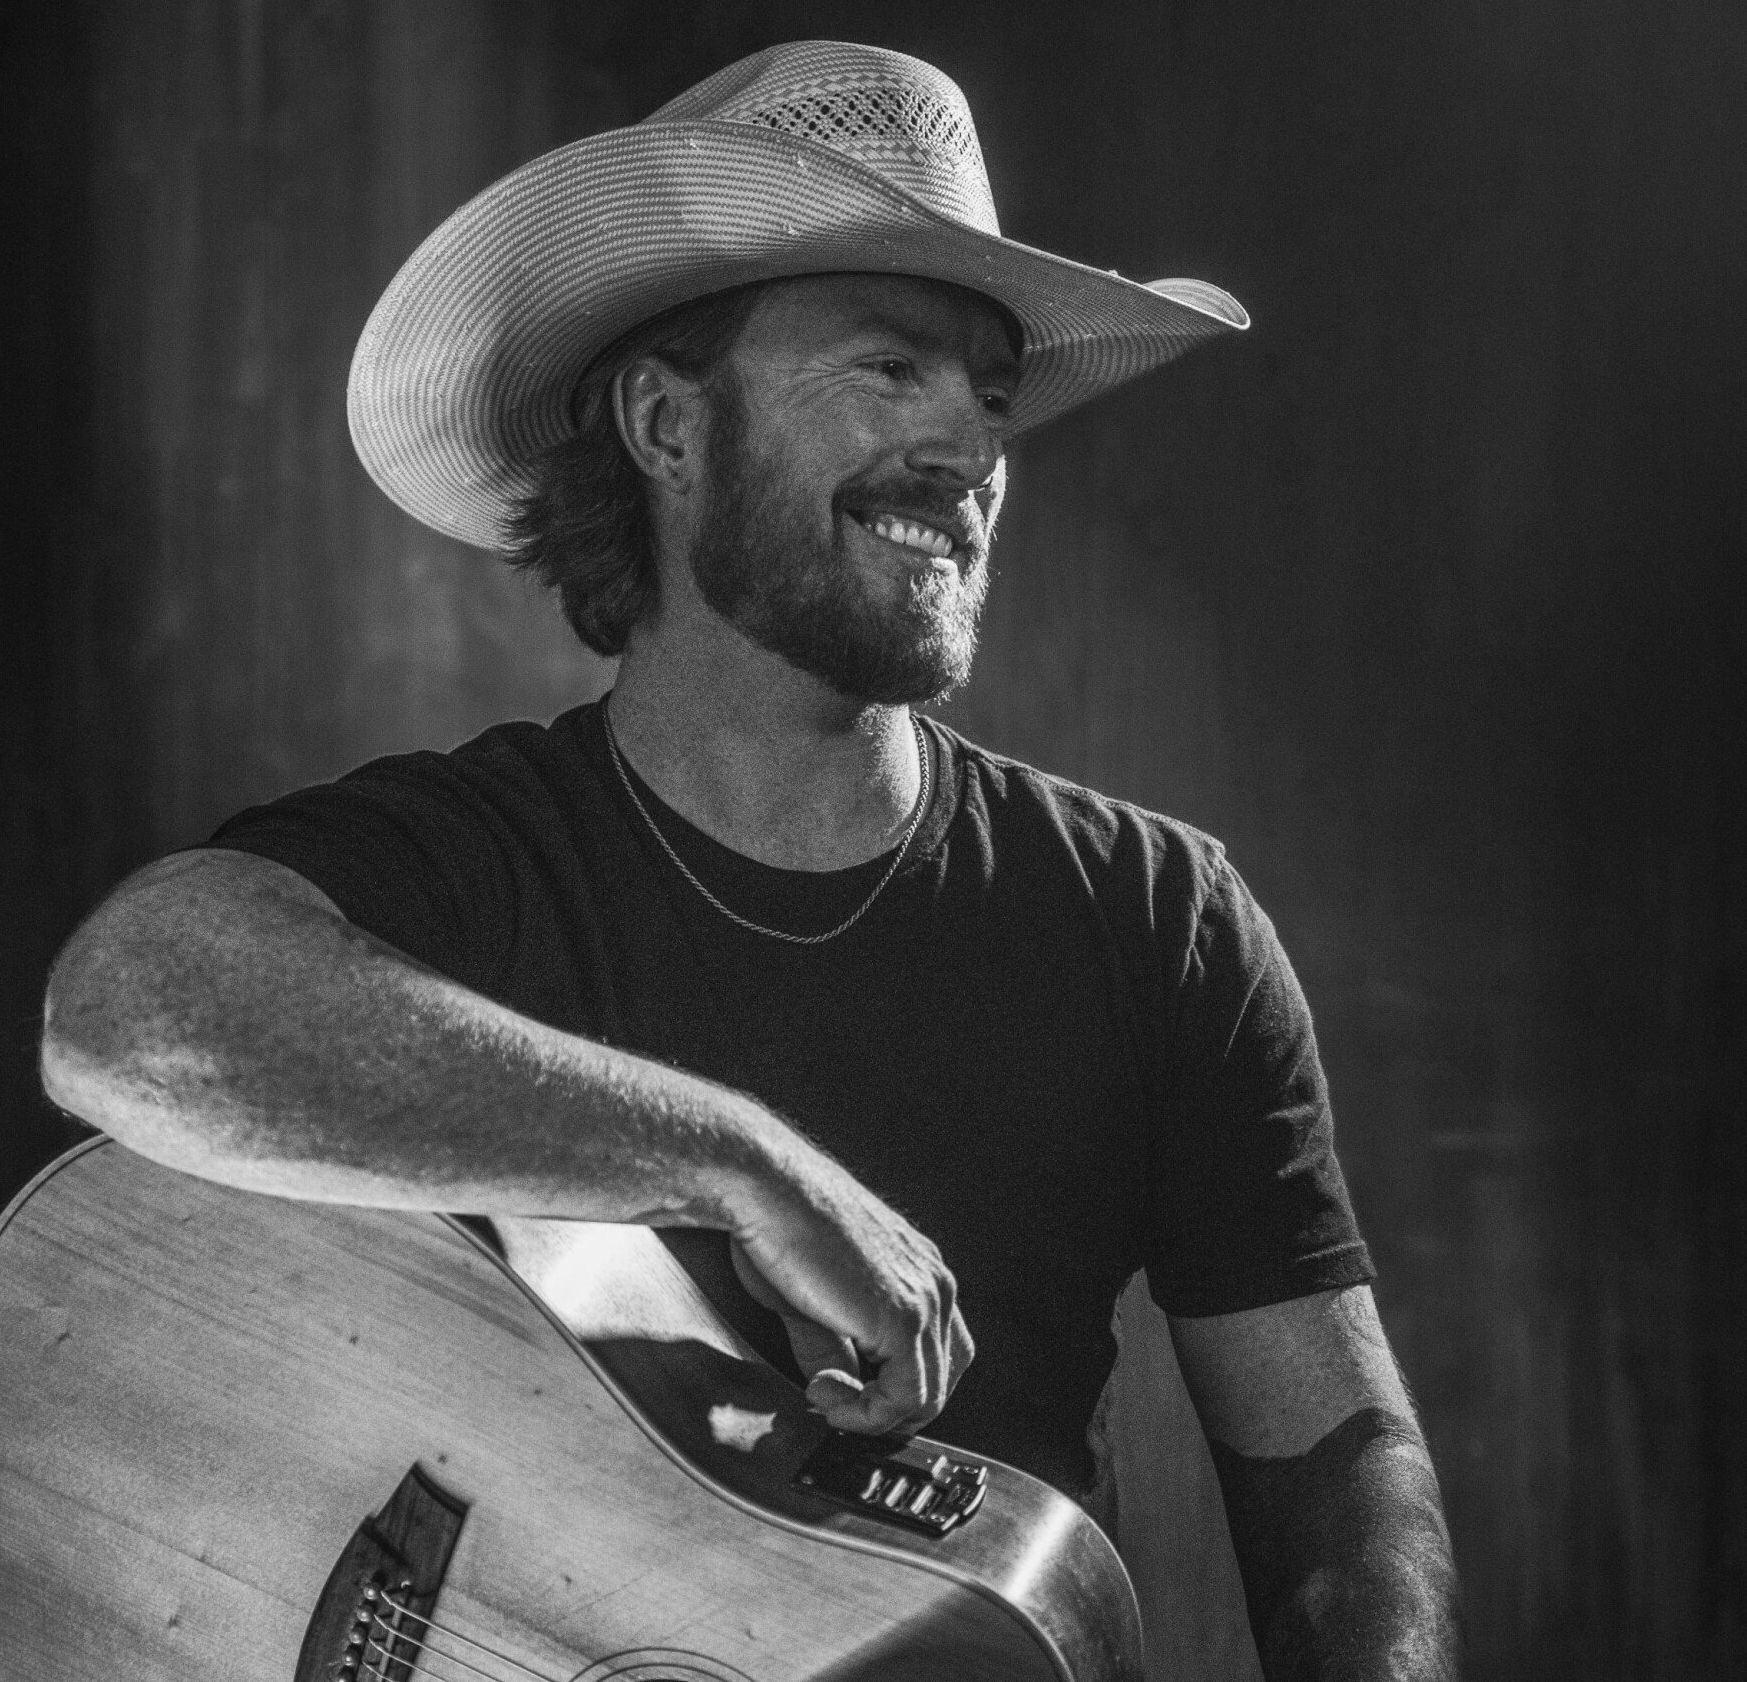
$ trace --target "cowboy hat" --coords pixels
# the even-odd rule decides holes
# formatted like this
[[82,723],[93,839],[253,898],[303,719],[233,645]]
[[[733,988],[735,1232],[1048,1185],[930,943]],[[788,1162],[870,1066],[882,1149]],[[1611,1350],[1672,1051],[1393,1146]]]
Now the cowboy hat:
[[596,355],[638,323],[688,300],[750,282],[812,273],[886,272],[955,282],[1004,304],[1023,328],[1022,371],[1009,429],[1023,432],[1170,360],[1204,340],[1249,324],[1237,300],[1205,282],[1175,279],[1138,284],[1001,237],[975,131],[961,90],[939,70],[899,52],[812,40],[778,45],[724,68],[634,125],[589,136],[529,161],[457,210],[408,259],[372,313],[353,357],[347,400],[352,439],[367,470],[391,499],[432,528],[485,548],[501,547],[507,515],[530,486],[532,458],[573,431],[572,396]]

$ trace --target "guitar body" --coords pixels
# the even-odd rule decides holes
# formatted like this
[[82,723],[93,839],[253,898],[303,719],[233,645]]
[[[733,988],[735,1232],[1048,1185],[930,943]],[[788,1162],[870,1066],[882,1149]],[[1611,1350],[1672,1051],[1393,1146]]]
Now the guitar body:
[[[689,1283],[652,1233],[613,1228],[598,1268],[602,1335],[579,1340],[478,1239],[442,1217],[293,1203],[194,1180],[96,1140],[47,1169],[0,1220],[0,1677],[82,1682],[312,1682],[315,1677],[454,1682],[720,1682],[930,1678],[996,1682],[1139,1682],[1139,1623],[1127,1579],[1109,1543],[1073,1502],[1013,1469],[944,1450],[986,1473],[980,1508],[939,1536],[819,1496],[798,1482],[828,1435],[791,1384],[737,1347],[689,1294]],[[936,1453],[918,1438],[906,1464]]]

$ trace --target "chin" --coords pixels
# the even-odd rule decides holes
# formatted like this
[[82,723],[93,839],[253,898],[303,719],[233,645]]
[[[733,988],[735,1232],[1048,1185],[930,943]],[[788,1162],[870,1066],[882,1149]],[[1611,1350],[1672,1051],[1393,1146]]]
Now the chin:
[[790,661],[830,685],[840,695],[865,705],[923,705],[942,702],[969,679],[976,646],[975,630],[954,626],[950,633],[932,635],[925,639],[888,637],[836,639],[830,646],[807,651],[811,657],[799,659],[792,652]]

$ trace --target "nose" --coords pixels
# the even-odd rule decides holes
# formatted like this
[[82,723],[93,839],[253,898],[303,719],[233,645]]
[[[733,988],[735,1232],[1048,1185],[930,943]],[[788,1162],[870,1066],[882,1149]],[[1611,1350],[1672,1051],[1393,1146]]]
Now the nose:
[[991,483],[1003,456],[1003,444],[998,425],[966,374],[961,371],[932,381],[919,430],[905,452],[906,465],[918,475],[955,490],[978,491]]

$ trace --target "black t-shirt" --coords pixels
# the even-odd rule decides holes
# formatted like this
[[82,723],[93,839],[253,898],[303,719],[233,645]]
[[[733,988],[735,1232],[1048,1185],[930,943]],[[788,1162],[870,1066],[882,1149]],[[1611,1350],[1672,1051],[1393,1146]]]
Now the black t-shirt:
[[[1079,1494],[1094,1474],[1085,1432],[1115,1356],[1111,1310],[1124,1281],[1144,1266],[1154,1298],[1174,1315],[1219,1315],[1371,1278],[1332,1146],[1332,1124],[1307,1007],[1271,926],[1213,841],[1190,828],[982,751],[930,720],[935,790],[901,867],[861,920],[832,941],[800,947],[737,927],[680,875],[626,795],[609,757],[598,706],[538,724],[504,724],[452,752],[393,756],[231,819],[213,841],[286,864],[323,890],[350,920],[431,967],[523,1014],[747,1091],[800,1127],[940,1244],[979,1353],[931,1434],[1006,1460]],[[703,885],[745,918],[802,935],[831,929],[868,897],[891,857],[831,873],[765,867],[714,842],[638,785],[648,813]]]

